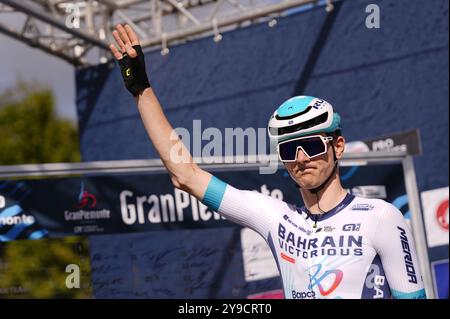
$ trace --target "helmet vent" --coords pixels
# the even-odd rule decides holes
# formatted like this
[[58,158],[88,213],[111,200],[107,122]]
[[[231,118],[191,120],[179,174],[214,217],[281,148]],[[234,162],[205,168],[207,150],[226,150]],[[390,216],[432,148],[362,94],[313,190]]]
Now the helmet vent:
[[296,117],[304,114],[308,112],[309,112],[312,107],[310,106],[308,106],[304,111],[287,116],[282,117],[277,114],[275,117],[278,120],[285,120],[292,119]]
[[[275,136],[276,135],[282,135],[297,132],[295,131],[304,130],[319,125],[326,122],[328,118],[328,113],[324,113],[319,116],[304,122],[295,125],[278,128],[272,127],[269,128],[270,133]],[[298,117],[298,114],[294,115]],[[282,119],[287,119],[287,117],[286,117]]]

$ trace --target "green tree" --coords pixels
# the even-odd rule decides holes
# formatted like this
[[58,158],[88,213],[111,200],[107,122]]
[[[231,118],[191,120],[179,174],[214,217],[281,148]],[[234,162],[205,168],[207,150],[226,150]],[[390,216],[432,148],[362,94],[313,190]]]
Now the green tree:
[[[87,241],[81,238],[71,237],[57,239],[19,240],[0,244],[0,298],[91,298],[91,289],[90,270]],[[70,121],[58,118],[54,108],[54,99],[50,90],[34,83],[27,83],[19,81],[15,87],[0,93],[0,165],[65,162],[80,162],[80,156],[77,129]],[[74,264],[80,266],[81,278],[81,287],[70,289],[66,286],[67,273],[65,268],[69,264]]]
[[80,162],[80,155],[77,130],[71,122],[57,117],[54,107],[54,99],[51,91],[36,84],[20,82],[15,87],[0,94],[0,165],[65,162]]
[[[0,243],[0,299],[7,298],[62,298],[66,299],[81,298],[92,298],[92,291],[90,265],[87,239],[82,237],[64,237],[66,238],[31,240],[18,240],[6,243]],[[79,287],[67,287],[67,279],[70,275],[65,268],[70,264],[79,266]]]

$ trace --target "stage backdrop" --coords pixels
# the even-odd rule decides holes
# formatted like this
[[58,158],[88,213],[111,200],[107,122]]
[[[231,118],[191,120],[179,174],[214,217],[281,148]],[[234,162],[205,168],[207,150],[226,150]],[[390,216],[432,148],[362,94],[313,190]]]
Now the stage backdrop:
[[[281,18],[273,29],[265,23],[224,34],[223,40],[217,44],[210,37],[171,47],[169,55],[162,57],[157,50],[146,54],[147,67],[151,82],[172,124],[177,127],[193,128],[193,119],[201,119],[202,128],[216,127],[223,131],[226,127],[263,128],[275,108],[286,99],[294,95],[304,94],[319,96],[331,102],[342,116],[344,133],[348,141],[363,140],[419,128],[423,154],[414,158],[419,190],[426,215],[428,236],[431,260],[436,264],[436,273],[441,273],[442,266],[448,258],[448,99],[448,0],[381,0],[376,2],[380,8],[381,20],[379,29],[368,29],[365,24],[367,15],[366,6],[374,1],[336,1],[334,11],[328,15],[323,6]],[[153,158],[157,157],[155,151],[149,142],[135,106],[134,100],[124,88],[118,67],[114,63],[76,71],[77,103],[82,154],[84,161]],[[434,232],[439,232],[444,241],[436,241]],[[438,197],[428,196],[428,192],[441,192]]]

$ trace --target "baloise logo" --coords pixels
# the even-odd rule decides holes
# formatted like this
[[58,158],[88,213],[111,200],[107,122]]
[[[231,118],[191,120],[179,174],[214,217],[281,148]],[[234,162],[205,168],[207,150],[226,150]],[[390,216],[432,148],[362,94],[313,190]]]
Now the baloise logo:
[[81,187],[80,192],[78,198],[78,203],[74,206],[79,209],[84,208],[93,208],[96,206],[97,202],[95,195],[84,190],[84,182],[81,182]]
[[[316,286],[318,287],[319,291],[322,296],[327,296],[331,294],[338,287],[341,282],[343,278],[343,273],[341,270],[337,269],[326,270],[324,273],[320,274],[322,269],[322,264],[316,264],[309,268],[311,269],[317,267],[315,272],[310,278],[311,283],[308,288],[311,290]],[[323,284],[325,280],[326,284]]]

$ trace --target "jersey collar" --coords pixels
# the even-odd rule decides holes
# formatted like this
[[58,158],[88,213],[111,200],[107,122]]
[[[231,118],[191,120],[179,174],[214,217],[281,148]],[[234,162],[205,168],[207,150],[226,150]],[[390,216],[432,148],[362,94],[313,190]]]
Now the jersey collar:
[[[323,214],[318,214],[313,216],[316,218],[317,216],[317,221],[320,221],[325,220],[335,215],[341,211],[345,208],[352,202],[355,197],[356,196],[347,193],[345,197],[337,206]],[[305,205],[296,210],[300,213],[304,213],[307,215],[306,219],[311,218],[311,214]]]

